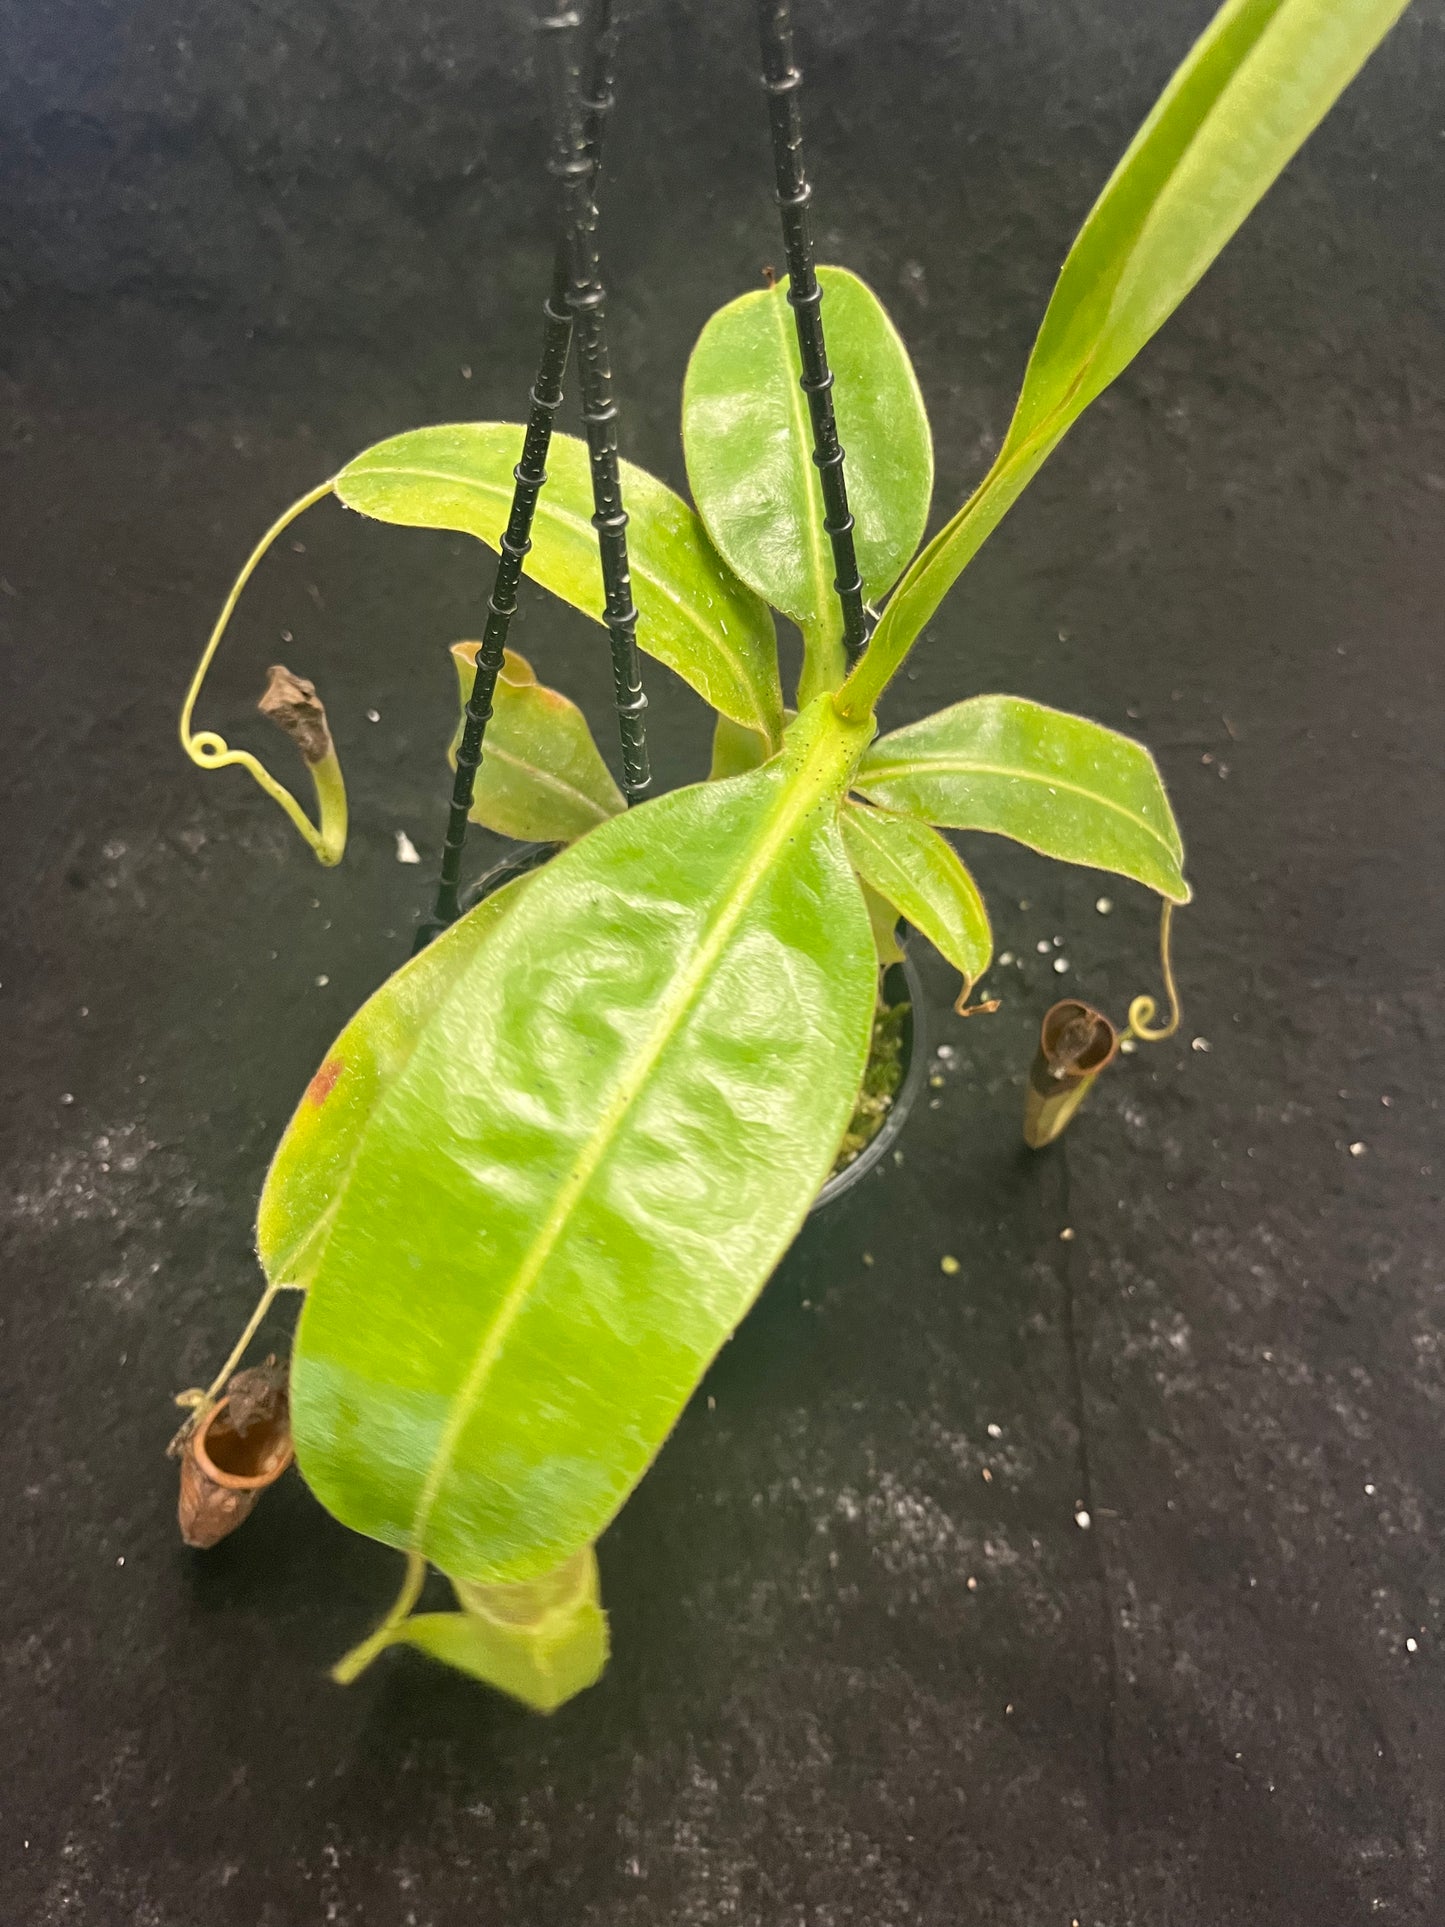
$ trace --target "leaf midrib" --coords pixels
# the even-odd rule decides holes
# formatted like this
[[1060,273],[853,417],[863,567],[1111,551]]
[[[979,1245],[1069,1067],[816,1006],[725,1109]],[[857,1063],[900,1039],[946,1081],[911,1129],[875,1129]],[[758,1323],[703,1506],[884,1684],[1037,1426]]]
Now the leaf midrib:
[[[883,869],[895,880],[901,878],[906,886],[911,880],[905,867],[887,846],[869,812],[855,806],[850,806],[847,819],[855,835],[861,838]],[[884,894],[888,894],[882,885],[874,884]]]
[[[817,772],[809,783],[807,763],[785,782],[790,805],[778,812],[769,829],[742,859],[691,964],[675,976],[651,1032],[618,1084],[614,1097],[558,1190],[553,1207],[525,1255],[484,1336],[453,1405],[414,1511],[410,1545],[419,1551],[463,1431],[477,1407],[511,1329],[586,1190],[656,1064],[696,1002],[730,936],[771,868],[772,859],[827,788]],[[815,754],[814,759],[826,771],[829,758]]]
[[795,434],[795,445],[802,448],[801,491],[807,535],[806,547],[814,588],[814,605],[811,622],[820,625],[825,624],[828,608],[828,581],[827,562],[823,547],[823,530],[813,483],[816,469],[811,460],[812,438],[800,384],[801,366],[794,376],[792,350],[796,345],[781,289],[765,297],[774,316],[781,344],[789,418]]
[[[888,844],[880,829],[880,820],[886,813],[874,807],[849,806],[846,819],[854,835],[862,839],[878,864],[913,899],[919,895],[913,875]],[[943,848],[919,853],[934,875],[945,879],[950,892],[955,892],[961,879],[969,893],[969,907],[988,929],[987,908],[970,872],[942,838],[937,839]],[[868,881],[905,916],[916,922],[909,910],[876,876]],[[929,836],[937,837],[937,833],[919,818],[900,812],[891,812],[889,820],[915,824]],[[966,919],[961,919],[960,933],[964,942],[973,943],[976,933],[967,928]],[[948,866],[944,850],[958,863],[956,876]],[[971,988],[975,978],[966,978],[965,993]],[[948,920],[940,915],[939,922],[943,926]]]
[[865,791],[871,781],[893,781],[916,775],[990,775],[1038,785],[1052,790],[1063,789],[1116,813],[1157,842],[1177,868],[1182,854],[1158,831],[1141,816],[1109,798],[1062,777],[1041,775],[1018,767],[1002,766],[950,756],[882,764],[867,762],[858,773],[857,786]]
[[606,811],[595,799],[554,773],[515,754],[494,741],[484,744],[483,760],[494,760],[508,764],[539,784],[556,792],[559,796],[577,801],[593,814],[599,824],[608,820],[619,811]]
[[[852,807],[849,812],[849,819],[855,835],[860,836],[881,865],[906,888],[915,889],[914,876],[880,833],[873,811]],[[935,872],[942,868],[936,852],[918,853]],[[893,820],[910,821],[901,813],[896,813]],[[923,827],[921,819],[913,818],[919,825]]]
[[[635,552],[629,558],[636,574],[646,580],[682,617],[686,626],[708,639],[731,669],[737,684],[751,699],[757,694],[744,659],[726,639],[724,631],[710,627],[699,619],[697,608],[677,595],[657,574],[638,566]],[[499,503],[510,501],[509,493],[476,478],[414,465],[402,466],[371,466],[355,470],[341,480],[371,477],[422,478],[473,491]],[[550,519],[590,539],[591,523],[560,506],[543,492],[534,514],[544,519]],[[770,742],[776,740],[766,712],[755,704],[753,713],[760,731]],[[605,627],[605,617],[590,610],[584,612]],[[487,546],[496,549],[496,543],[487,540]],[[646,642],[640,637],[638,645],[646,648]]]

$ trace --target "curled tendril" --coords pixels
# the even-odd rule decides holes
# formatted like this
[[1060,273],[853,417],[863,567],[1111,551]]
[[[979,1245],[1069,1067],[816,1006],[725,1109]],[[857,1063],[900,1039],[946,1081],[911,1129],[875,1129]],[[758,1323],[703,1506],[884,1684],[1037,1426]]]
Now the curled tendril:
[[192,718],[207,674],[245,586],[272,544],[302,513],[334,490],[330,479],[293,503],[263,536],[241,570],[226,599],[187,692],[180,715],[179,734],[184,753],[200,768],[212,770],[235,765],[246,769],[262,790],[281,807],[322,864],[332,866],[339,862],[345,846],[347,822],[345,791],[335,753],[310,767],[317,796],[320,824],[314,824],[293,794],[251,752],[231,748],[222,736],[213,730],[192,731]]
[[1173,902],[1165,898],[1162,904],[1160,926],[1160,955],[1162,975],[1169,999],[1170,1015],[1167,1024],[1154,1026],[1157,1007],[1155,999],[1146,994],[1136,997],[1129,1006],[1127,1034],[1147,1043],[1160,1042],[1170,1037],[1179,1029],[1182,1013],[1172,965],[1171,942]]

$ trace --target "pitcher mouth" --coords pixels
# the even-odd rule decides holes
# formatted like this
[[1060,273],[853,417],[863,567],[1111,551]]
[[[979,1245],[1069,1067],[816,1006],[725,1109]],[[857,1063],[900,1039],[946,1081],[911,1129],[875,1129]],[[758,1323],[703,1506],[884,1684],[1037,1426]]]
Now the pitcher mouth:
[[208,1416],[190,1442],[197,1466],[211,1482],[225,1489],[239,1492],[260,1491],[274,1483],[293,1461],[294,1453],[287,1408],[283,1397],[280,1411],[243,1428],[232,1419],[233,1397],[229,1392]]
[[1041,1024],[1040,1051],[1048,1076],[1061,1081],[1097,1074],[1113,1060],[1119,1045],[1118,1033],[1108,1018],[1082,1001],[1067,998],[1058,1002],[1047,1012]]
[[231,1534],[251,1513],[263,1492],[281,1477],[294,1458],[285,1370],[272,1359],[262,1366],[234,1375],[224,1395],[186,1439],[181,1457],[178,1523],[184,1544],[205,1550]]

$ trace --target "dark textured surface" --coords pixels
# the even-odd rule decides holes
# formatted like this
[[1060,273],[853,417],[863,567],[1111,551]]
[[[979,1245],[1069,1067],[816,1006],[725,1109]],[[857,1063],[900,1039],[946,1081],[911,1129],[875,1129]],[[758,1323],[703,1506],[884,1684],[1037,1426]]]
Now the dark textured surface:
[[[1177,320],[1076,432],[952,598],[891,705],[898,721],[977,688],[1012,688],[1141,732],[1170,776],[1200,896],[1180,927],[1185,1036],[1113,1072],[1059,1153],[1014,1152],[1032,1025],[1061,988],[1121,1007],[1152,975],[1148,905],[995,845],[974,850],[1008,950],[1001,1015],[960,1024],[934,966],[935,1029],[958,1053],[895,1166],[806,1235],[601,1551],[618,1652],[604,1685],[545,1723],[403,1655],[342,1693],[324,1668],[390,1597],[397,1560],[331,1526],[292,1479],[217,1553],[186,1556],[173,1531],[168,1394],[212,1369],[254,1294],[249,1217],[269,1147],[332,1032],[405,948],[427,873],[395,862],[397,829],[430,853],[442,830],[453,638],[478,631],[482,568],[459,542],[374,529],[323,506],[263,572],[208,705],[233,738],[263,742],[247,706],[274,656],[321,683],[351,777],[357,830],[344,868],[323,874],[243,776],[202,778],[174,748],[174,703],[230,572],[273,511],[371,439],[421,421],[521,409],[550,249],[532,227],[546,195],[526,91],[519,6],[0,0],[3,365],[4,1222],[0,1919],[30,1927],[470,1927],[959,1927],[1336,1927],[1445,1918],[1440,1236],[1442,628],[1445,576],[1445,9],[1423,0]],[[1207,7],[1100,0],[961,8],[942,0],[803,5],[822,252],[874,281],[914,350],[939,441],[939,505],[958,500],[1002,431],[1028,339],[1074,224]],[[633,16],[608,193],[619,386],[632,453],[681,480],[674,410],[686,349],[707,313],[777,257],[748,7],[646,4]],[[607,653],[599,631],[526,600],[517,642],[605,722]],[[699,770],[706,718],[653,668],[654,757],[664,784]],[[1059,934],[1071,968],[1057,976],[1034,946]]]

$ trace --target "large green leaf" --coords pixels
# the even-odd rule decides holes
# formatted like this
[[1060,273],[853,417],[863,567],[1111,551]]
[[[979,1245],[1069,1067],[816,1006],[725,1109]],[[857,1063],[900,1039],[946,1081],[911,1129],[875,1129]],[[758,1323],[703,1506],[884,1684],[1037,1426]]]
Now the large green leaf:
[[[799,386],[801,366],[786,282],[744,295],[715,313],[702,331],[687,368],[683,394],[683,436],[689,479],[697,506],[714,542],[735,573],[803,628],[808,660],[800,700],[842,681],[841,621],[806,398]],[[853,274],[826,266],[819,271],[839,433],[846,452],[848,500],[856,521],[855,542],[867,600],[881,599],[913,554],[926,525],[933,480],[932,445],[923,400],[906,350],[877,296]]]
[[[482,763],[476,773],[471,819],[513,839],[569,843],[625,808],[625,801],[598,749],[582,711],[560,692],[540,684],[525,658],[507,649],[492,698],[492,713],[484,738]],[[479,642],[461,642],[452,646],[463,710],[471,695]],[[452,748],[453,764],[461,728]]]
[[842,816],[845,847],[861,878],[924,936],[959,971],[964,980],[960,1005],[992,959],[992,936],[987,912],[976,883],[950,844],[939,833],[917,817],[881,810],[850,801]]
[[535,875],[458,972],[370,1113],[317,1240],[292,1359],[293,1419],[299,1465],[318,1496],[348,1526],[421,1555],[458,1578],[505,1584],[537,1577],[595,1539],[650,1462],[704,1369],[759,1291],[827,1175],[860,1086],[875,1008],[876,962],[864,904],[843,849],[836,815],[870,726],[847,727],[823,700],[792,726],[784,754],[751,774],[670,794],[604,824]]
[[1143,745],[1088,720],[1010,696],[982,696],[961,703],[880,739],[864,757],[854,786],[875,802],[944,827],[990,831],[1015,839],[1049,856],[1125,874],[1181,904],[1191,895],[1182,873],[1182,843],[1157,767]]
[[273,1159],[258,1213],[258,1251],[269,1280],[298,1286],[309,1286],[319,1262],[334,1212],[348,1184],[364,1132],[391,1081],[405,1068],[431,1014],[533,877],[525,874],[491,895],[399,969],[373,995],[345,1027],[307,1087]]
[[543,1580],[527,1586],[491,1587],[455,1582],[464,1611],[415,1614],[398,1621],[387,1643],[411,1646],[513,1696],[536,1711],[549,1713],[599,1678],[605,1666],[609,1647],[607,1621],[600,1603],[595,1555],[590,1546]]
[[991,470],[976,492],[912,564],[885,613],[846,699],[855,714],[869,709],[946,592],[1073,422],[1128,363],[1189,292],[1403,11],[1409,0],[1228,0],[1183,62],[1109,180],[1066,259],[1034,347],[1010,430]]
[[[696,514],[680,497],[647,472],[622,462],[623,493],[630,519],[628,541],[639,646],[674,670],[715,708],[776,742],[783,724],[773,621],[762,601],[733,576],[716,552]],[[418,429],[376,445],[355,458],[335,479],[336,494],[348,507],[391,524],[459,530],[496,549],[509,513],[524,430],[508,423],[467,423]],[[543,586],[600,622],[604,604],[586,446],[574,437],[553,435],[548,458],[548,479],[538,502],[526,572]]]

